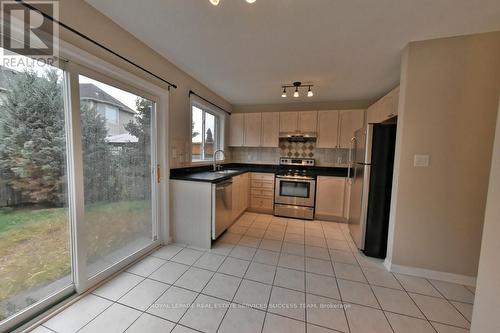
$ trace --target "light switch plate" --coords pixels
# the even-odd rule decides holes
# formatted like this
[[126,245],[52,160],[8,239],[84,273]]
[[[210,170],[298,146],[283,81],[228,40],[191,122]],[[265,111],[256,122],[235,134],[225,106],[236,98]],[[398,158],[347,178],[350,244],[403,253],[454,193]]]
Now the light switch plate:
[[430,156],[427,154],[415,154],[414,157],[414,167],[428,167],[430,162]]

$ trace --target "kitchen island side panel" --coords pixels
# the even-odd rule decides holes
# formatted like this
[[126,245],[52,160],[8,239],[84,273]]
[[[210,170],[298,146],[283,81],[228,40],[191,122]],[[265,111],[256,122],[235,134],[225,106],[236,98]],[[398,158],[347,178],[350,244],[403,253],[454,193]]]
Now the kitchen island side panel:
[[180,243],[207,249],[211,248],[211,232],[212,210],[212,183],[175,180],[170,180],[171,200],[171,210],[172,232],[174,242]]

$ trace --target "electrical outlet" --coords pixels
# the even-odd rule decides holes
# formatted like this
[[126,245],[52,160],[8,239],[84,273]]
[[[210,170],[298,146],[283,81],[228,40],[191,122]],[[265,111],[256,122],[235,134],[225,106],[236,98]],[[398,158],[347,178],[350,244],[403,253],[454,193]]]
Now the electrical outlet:
[[430,160],[430,156],[427,154],[415,154],[414,157],[414,167],[429,167]]

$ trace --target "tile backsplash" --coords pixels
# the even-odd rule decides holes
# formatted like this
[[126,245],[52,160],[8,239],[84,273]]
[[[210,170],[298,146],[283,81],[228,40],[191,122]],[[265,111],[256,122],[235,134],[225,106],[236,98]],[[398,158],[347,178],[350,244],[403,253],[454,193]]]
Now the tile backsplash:
[[280,148],[280,155],[284,157],[299,158],[314,158],[315,142],[311,141],[307,142],[291,142],[284,140],[280,140],[279,144]]
[[316,148],[314,142],[306,142],[302,143],[294,142],[289,142],[285,140],[280,140],[279,148],[244,147],[233,147],[229,149],[230,153],[230,157],[233,162],[241,163],[274,164],[278,163],[280,157],[311,158],[315,158],[317,166],[335,166],[342,167],[347,166],[349,149],[330,149]]

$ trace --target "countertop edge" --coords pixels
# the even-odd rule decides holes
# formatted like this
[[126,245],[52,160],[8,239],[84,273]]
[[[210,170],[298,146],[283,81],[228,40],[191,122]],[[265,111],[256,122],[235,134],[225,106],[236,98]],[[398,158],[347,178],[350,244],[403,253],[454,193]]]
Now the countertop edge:
[[[244,164],[236,164],[229,164],[223,165],[224,169],[235,169],[240,172],[235,172],[228,175],[222,175],[218,176],[214,174],[211,174],[210,167],[194,167],[171,169],[169,180],[178,180],[210,183],[215,184],[225,181],[234,177],[248,172],[267,173],[275,174],[280,169],[279,165],[266,165]],[[316,176],[326,176],[346,178],[348,177],[348,167],[315,167],[313,170]],[[209,178],[201,176],[202,174],[209,175],[213,175],[214,178]]]

